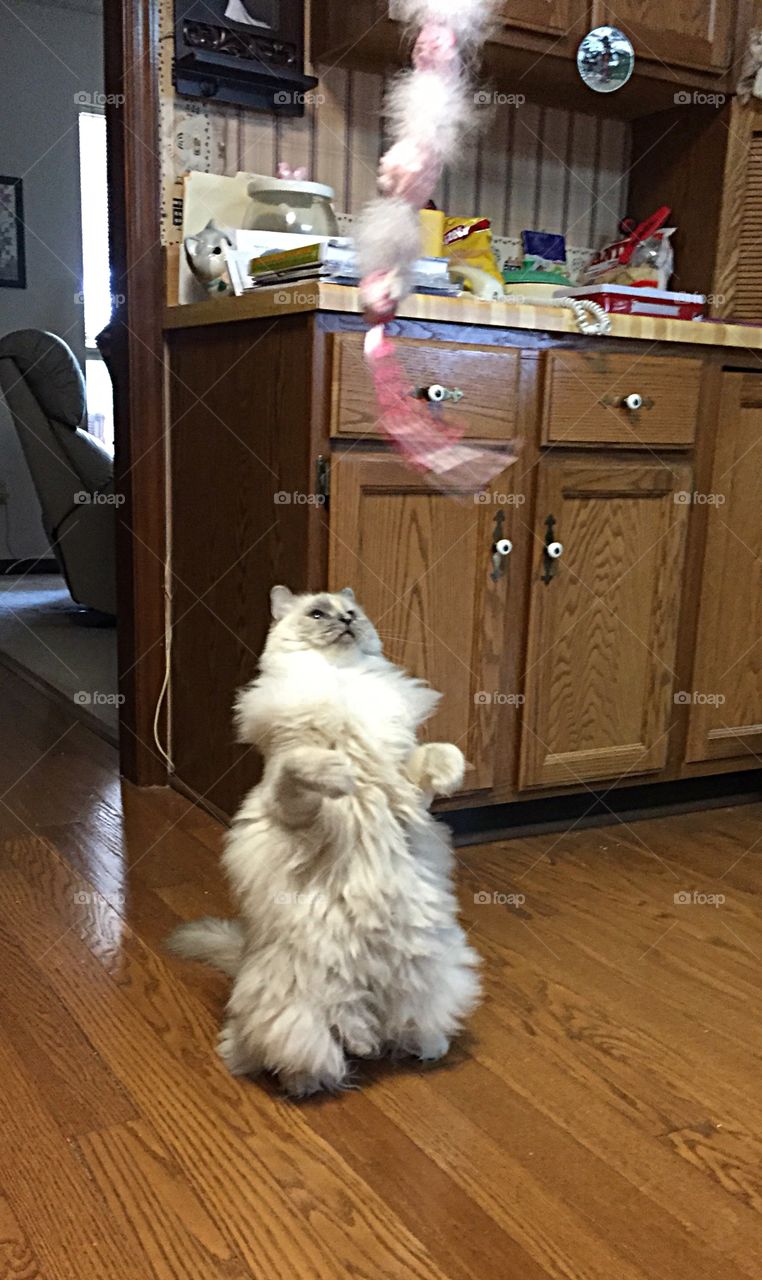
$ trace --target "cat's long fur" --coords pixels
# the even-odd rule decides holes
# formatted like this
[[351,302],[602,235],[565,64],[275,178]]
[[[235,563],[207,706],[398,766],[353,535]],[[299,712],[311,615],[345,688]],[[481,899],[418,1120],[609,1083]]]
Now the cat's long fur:
[[348,590],[337,595],[293,596],[284,588],[273,589],[274,618],[256,680],[241,693],[235,710],[240,738],[258,745],[266,761],[262,780],[247,796],[234,820],[222,860],[240,910],[239,921],[199,921],[178,929],[169,943],[174,951],[213,963],[235,978],[219,1043],[222,1057],[236,1075],[270,1069],[295,1096],[340,1087],[346,1078],[348,1056],[373,1056],[390,1050],[430,1059],[441,1057],[479,996],[478,961],[457,920],[449,833],[427,812],[432,795],[452,792],[464,777],[462,752],[448,744],[417,745],[416,730],[432,712],[440,696],[384,659],[376,632]]

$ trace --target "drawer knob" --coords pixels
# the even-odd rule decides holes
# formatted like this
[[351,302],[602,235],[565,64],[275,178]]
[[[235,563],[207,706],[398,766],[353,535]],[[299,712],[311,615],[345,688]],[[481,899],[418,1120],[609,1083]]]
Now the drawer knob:
[[427,400],[431,403],[441,403],[445,401],[459,402],[463,398],[464,394],[462,390],[456,388],[450,389],[440,384],[432,384],[427,386],[415,388],[414,395],[418,398]]
[[549,558],[554,560],[559,558],[563,553],[563,544],[559,541],[551,541],[546,548],[546,552]]
[[494,549],[497,554],[501,556],[506,556],[510,554],[513,548],[513,545],[511,540],[507,538],[501,538],[494,544]]
[[617,394],[605,394],[598,402],[609,408],[624,409],[634,413],[642,409],[649,410],[653,407],[654,401],[650,398],[639,393],[631,393],[625,396],[621,396]]

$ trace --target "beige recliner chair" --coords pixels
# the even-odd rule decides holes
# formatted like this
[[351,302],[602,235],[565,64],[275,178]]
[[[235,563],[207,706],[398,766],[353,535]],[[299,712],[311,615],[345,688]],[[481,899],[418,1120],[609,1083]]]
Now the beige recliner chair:
[[86,412],[85,387],[81,370],[69,346],[54,334],[30,329],[13,332],[0,339],[0,385],[10,410],[41,506],[45,531],[74,601],[84,606],[110,615],[116,614],[115,561],[116,505],[113,499],[113,461],[103,445],[81,428]]

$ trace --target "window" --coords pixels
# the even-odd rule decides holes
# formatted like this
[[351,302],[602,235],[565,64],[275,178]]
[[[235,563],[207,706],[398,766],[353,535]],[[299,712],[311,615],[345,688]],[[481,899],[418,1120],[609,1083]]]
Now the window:
[[109,322],[112,310],[108,234],[108,198],[106,152],[106,120],[103,114],[90,111],[80,111],[79,117],[80,196],[81,210],[83,276],[82,281],[86,354],[85,371],[87,395],[88,430],[113,450],[113,398],[110,377],[97,349],[96,336]]

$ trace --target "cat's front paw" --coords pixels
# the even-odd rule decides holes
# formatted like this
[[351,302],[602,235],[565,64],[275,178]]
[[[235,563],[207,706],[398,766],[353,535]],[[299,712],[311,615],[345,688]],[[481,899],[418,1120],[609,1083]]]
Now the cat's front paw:
[[340,751],[332,749],[305,747],[294,752],[289,763],[291,777],[297,786],[327,798],[338,798],[352,794],[356,788],[356,778],[350,760]]
[[430,743],[419,746],[413,753],[408,767],[408,771],[413,780],[421,790],[432,795],[451,795],[461,784],[465,775],[466,762],[463,753],[454,744],[444,743]]
[[356,789],[356,777],[352,766],[347,758],[335,752],[335,758],[328,762],[315,788],[328,798],[339,798],[353,794]]

